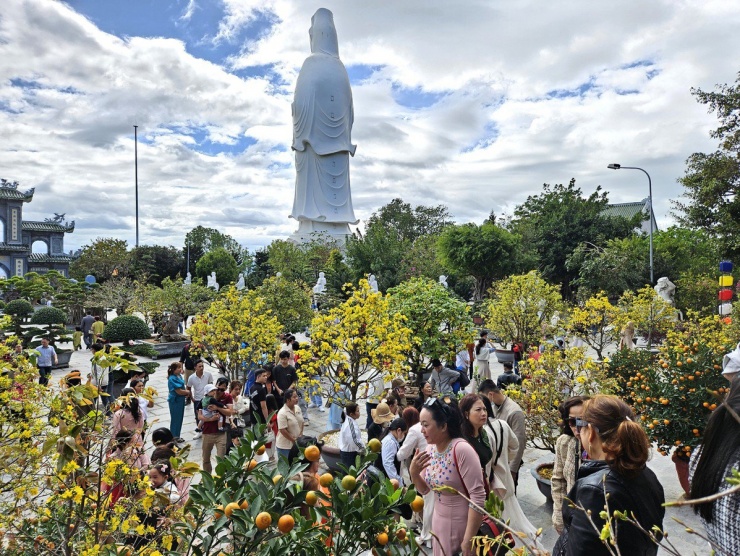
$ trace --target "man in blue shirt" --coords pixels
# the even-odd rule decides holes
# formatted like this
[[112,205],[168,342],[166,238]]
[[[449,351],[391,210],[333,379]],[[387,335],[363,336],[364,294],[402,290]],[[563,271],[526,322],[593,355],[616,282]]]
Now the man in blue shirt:
[[37,360],[37,364],[40,373],[39,382],[42,385],[48,385],[50,374],[51,376],[52,366],[58,364],[58,358],[54,347],[49,344],[49,339],[44,336],[41,340],[41,344],[37,349],[39,356]]

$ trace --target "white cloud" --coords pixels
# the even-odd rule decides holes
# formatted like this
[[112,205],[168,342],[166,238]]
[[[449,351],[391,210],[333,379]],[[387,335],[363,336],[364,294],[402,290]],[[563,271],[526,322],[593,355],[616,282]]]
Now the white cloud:
[[[345,66],[377,66],[377,71],[353,86],[356,118],[353,137],[359,148],[352,162],[353,199],[358,218],[364,218],[397,195],[410,203],[445,204],[459,221],[482,220],[492,211],[500,213],[538,192],[542,183],[563,183],[574,177],[587,193],[602,183],[615,203],[647,197],[647,183],[642,173],[606,170],[608,162],[645,167],[652,175],[658,224],[668,224],[669,200],[681,195],[677,180],[690,153],[715,148],[708,134],[717,119],[690,95],[690,87],[712,88],[716,83],[733,82],[739,69],[730,54],[739,50],[740,6],[730,2],[689,0],[646,3],[630,0],[613,5],[584,2],[451,3],[433,2],[372,3],[346,0],[325,5],[333,10]],[[139,124],[139,171],[142,242],[181,244],[185,233],[197,223],[220,228],[253,248],[290,234],[296,223],[288,218],[293,196],[290,105],[295,78],[309,50],[308,30],[315,5],[290,0],[223,0],[224,16],[211,41],[233,46],[224,66],[192,56],[183,42],[174,38],[115,37],[63,4],[34,0],[4,1],[0,25],[0,124],[5,132],[0,158],[5,177],[38,188],[34,202],[26,208],[29,217],[39,218],[61,211],[77,221],[77,230],[66,242],[75,247],[104,234],[133,240],[133,124]],[[274,22],[264,34],[239,45],[232,43],[257,21]],[[180,18],[191,23],[204,13],[195,0],[189,0]],[[421,95],[438,94],[435,102],[415,109],[405,101],[418,102]],[[215,155],[203,154],[216,143],[226,150]]]

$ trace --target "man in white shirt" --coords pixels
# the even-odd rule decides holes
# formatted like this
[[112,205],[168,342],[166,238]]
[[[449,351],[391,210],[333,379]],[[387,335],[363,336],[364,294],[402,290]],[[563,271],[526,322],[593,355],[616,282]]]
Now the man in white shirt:
[[206,394],[205,390],[206,386],[214,382],[211,373],[204,371],[204,364],[202,360],[195,363],[195,372],[189,377],[186,388],[190,391],[196,423],[195,439],[201,438],[202,432],[198,426],[199,418],[199,410],[202,409],[202,401]]

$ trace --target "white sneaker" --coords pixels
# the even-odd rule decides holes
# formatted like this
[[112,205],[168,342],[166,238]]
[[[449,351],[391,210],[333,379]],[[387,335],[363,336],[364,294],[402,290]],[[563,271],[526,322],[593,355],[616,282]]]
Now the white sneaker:
[[326,411],[324,407],[322,406],[320,407],[319,408],[319,412],[324,412]]
[[313,403],[309,403],[307,406],[310,410],[310,408],[314,408],[318,407],[317,405]]
[[198,431],[196,431],[193,438],[194,440],[196,439],[200,439],[202,436],[202,432]]

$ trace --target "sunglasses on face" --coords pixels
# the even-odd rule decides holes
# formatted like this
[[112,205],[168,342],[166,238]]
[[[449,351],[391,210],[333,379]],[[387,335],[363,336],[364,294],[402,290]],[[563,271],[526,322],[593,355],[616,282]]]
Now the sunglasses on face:
[[577,418],[575,424],[576,428],[576,432],[580,434],[581,430],[589,426],[593,429],[598,433],[600,432],[598,428],[584,420]]
[[567,420],[567,424],[571,427],[576,427],[577,421],[578,419],[574,417],[569,417]]
[[225,387],[223,388],[217,388],[217,392],[218,391],[222,393],[226,392],[226,388]]

